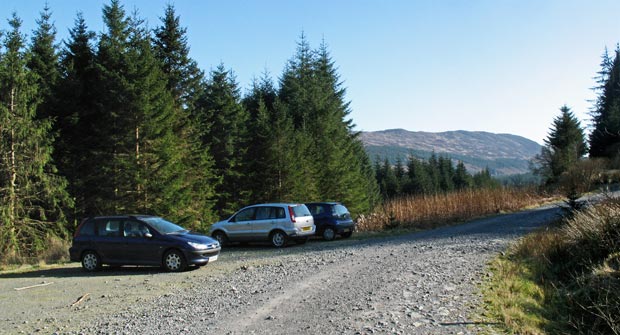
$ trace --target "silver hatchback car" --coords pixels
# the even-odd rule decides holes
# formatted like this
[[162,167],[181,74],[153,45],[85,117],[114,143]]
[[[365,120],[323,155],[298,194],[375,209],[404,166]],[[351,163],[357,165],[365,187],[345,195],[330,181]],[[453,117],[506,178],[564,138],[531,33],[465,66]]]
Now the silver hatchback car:
[[249,206],[240,210],[228,219],[216,223],[211,226],[209,234],[221,243],[219,244],[223,246],[231,242],[269,241],[275,247],[283,247],[290,239],[294,240],[298,243],[305,243],[315,232],[315,227],[313,218],[307,207],[303,204],[273,203],[269,204],[261,204]]

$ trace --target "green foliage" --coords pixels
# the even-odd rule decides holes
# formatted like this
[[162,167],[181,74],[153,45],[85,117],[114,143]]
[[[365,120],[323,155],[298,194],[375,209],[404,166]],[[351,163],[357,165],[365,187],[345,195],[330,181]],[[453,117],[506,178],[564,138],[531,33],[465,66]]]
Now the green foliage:
[[39,101],[37,91],[37,76],[27,66],[30,54],[25,51],[24,38],[20,32],[21,21],[14,13],[9,23],[12,29],[7,32],[0,50],[0,260],[18,256],[31,256],[44,249],[47,236],[66,236],[65,221],[63,209],[71,209],[71,204],[66,191],[66,181],[57,175],[51,157],[53,149],[50,133],[51,121],[47,118],[37,118],[36,112]]
[[222,178],[222,183],[217,185],[215,189],[217,196],[216,209],[220,217],[228,216],[246,204],[251,191],[246,187],[243,174],[248,140],[247,133],[248,114],[241,102],[240,92],[232,72],[226,69],[221,63],[216,69],[211,72],[209,80],[205,83],[203,96],[197,103],[197,109],[195,113],[197,122],[200,126],[198,133],[204,148],[214,156],[214,173]]
[[56,238],[64,239],[81,218],[98,214],[139,213],[160,215],[197,230],[206,231],[210,223],[252,202],[294,202],[335,200],[346,204],[354,215],[369,212],[379,202],[379,190],[371,163],[353,127],[345,90],[324,42],[318,50],[312,50],[303,36],[277,87],[267,75],[254,84],[247,96],[242,97],[232,71],[220,65],[205,79],[196,62],[189,57],[186,33],[172,5],[167,5],[160,26],[151,31],[137,15],[128,18],[119,0],[112,0],[103,9],[104,31],[97,34],[89,30],[80,13],[61,51],[54,43],[56,31],[51,22],[51,9],[45,6],[32,39],[31,53],[25,52],[17,18],[10,21],[14,31],[8,33],[0,53],[0,198],[0,248],[10,259],[19,259],[21,254],[36,253]]
[[[482,170],[486,167],[495,175],[499,175],[506,171],[526,171],[530,168],[528,160],[512,158],[504,158],[486,159],[467,155],[451,153],[450,154],[442,153],[434,153],[442,155],[448,156],[454,161],[461,161],[472,171]],[[415,150],[403,147],[391,146],[374,146],[370,145],[364,147],[370,157],[374,157],[378,156],[382,158],[388,158],[391,164],[395,164],[398,159],[405,159],[412,156],[422,160],[427,160],[433,155],[433,151]]]
[[591,157],[601,157],[614,158],[618,155],[620,148],[620,48],[617,47],[613,59],[608,53],[607,48],[602,57],[601,68],[598,79],[599,86],[595,90],[599,92],[592,112],[593,128],[589,139],[590,147],[589,152]]
[[534,158],[534,172],[546,180],[546,184],[553,184],[558,182],[559,178],[578,162],[587,152],[587,146],[585,142],[585,136],[578,119],[576,118],[567,106],[560,107],[561,115],[555,118],[551,129],[548,136],[545,140],[545,146],[541,149],[541,153]]
[[376,179],[382,196],[384,200],[407,195],[430,195],[474,188],[495,188],[500,186],[499,182],[492,177],[488,168],[474,174],[470,175],[462,161],[457,162],[456,169],[448,156],[438,156],[433,152],[426,161],[418,159],[413,154],[409,155],[406,169],[399,157],[396,159],[396,163],[393,167],[387,157],[381,162],[377,156],[374,167]]

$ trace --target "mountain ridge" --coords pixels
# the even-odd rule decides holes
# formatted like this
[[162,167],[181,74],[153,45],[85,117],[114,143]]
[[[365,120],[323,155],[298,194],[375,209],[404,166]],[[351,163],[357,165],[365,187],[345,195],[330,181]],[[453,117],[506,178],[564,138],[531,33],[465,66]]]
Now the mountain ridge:
[[499,134],[483,131],[470,131],[460,130],[440,132],[411,131],[400,128],[360,133],[360,138],[371,158],[388,158],[393,163],[397,157],[403,159],[411,154],[422,159],[427,159],[433,153],[440,155],[446,155],[455,160],[463,161],[470,172],[475,172],[488,167],[496,175],[520,174],[529,172],[529,162],[536,154],[540,153],[541,145],[536,142],[521,136],[507,133]]

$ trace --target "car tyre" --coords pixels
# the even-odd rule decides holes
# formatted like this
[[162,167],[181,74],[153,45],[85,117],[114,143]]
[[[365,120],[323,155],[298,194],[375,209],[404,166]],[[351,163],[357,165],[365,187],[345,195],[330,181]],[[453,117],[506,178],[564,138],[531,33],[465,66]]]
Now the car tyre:
[[228,245],[229,241],[228,238],[224,232],[220,231],[217,231],[211,236],[218,241],[221,247]]
[[341,236],[344,238],[348,238],[352,236],[352,232],[349,231],[349,232],[342,233]]
[[90,272],[99,271],[102,267],[101,260],[97,253],[89,250],[84,252],[81,259],[82,266],[85,271]]
[[284,232],[277,230],[270,234],[270,241],[273,247],[280,248],[285,246],[287,241],[287,236]]
[[163,262],[163,267],[168,271],[173,272],[177,272],[182,271],[186,269],[187,265],[185,258],[182,253],[177,250],[170,250],[164,255]]
[[334,229],[330,227],[326,227],[323,232],[322,235],[324,240],[329,241],[331,241],[335,239],[336,235],[336,233]]

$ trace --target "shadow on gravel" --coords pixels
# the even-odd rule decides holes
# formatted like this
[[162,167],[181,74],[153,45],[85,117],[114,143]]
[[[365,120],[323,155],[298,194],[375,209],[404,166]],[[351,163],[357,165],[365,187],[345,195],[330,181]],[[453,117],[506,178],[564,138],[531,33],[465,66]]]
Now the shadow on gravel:
[[[25,272],[18,272],[14,273],[0,274],[0,279],[7,278],[59,278],[82,277],[107,277],[112,276],[116,277],[121,276],[147,275],[152,274],[165,274],[169,273],[159,267],[139,266],[130,266],[114,267],[104,266],[100,271],[94,272],[86,272],[80,267],[70,267],[60,268],[42,269]],[[189,267],[184,273],[197,270],[200,267]]]

